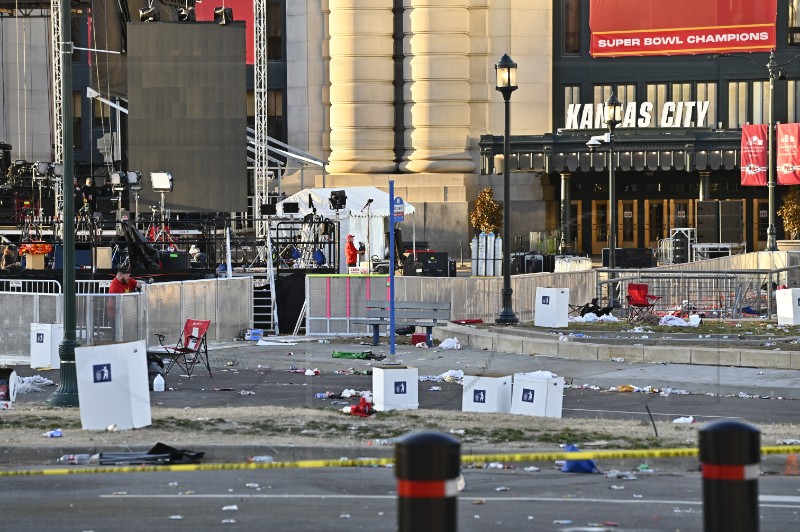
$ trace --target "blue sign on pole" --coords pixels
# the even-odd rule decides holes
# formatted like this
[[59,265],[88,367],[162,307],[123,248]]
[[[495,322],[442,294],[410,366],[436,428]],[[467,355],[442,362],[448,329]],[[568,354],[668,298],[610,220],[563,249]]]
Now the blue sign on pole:
[[404,211],[405,209],[403,199],[400,197],[394,197],[393,209],[394,221],[399,222],[404,221]]

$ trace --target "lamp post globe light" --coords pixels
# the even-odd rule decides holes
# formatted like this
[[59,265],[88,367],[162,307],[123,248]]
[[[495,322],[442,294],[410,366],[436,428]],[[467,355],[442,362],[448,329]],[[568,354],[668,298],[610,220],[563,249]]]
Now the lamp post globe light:
[[[611,271],[610,277],[614,276],[613,270],[616,268],[616,247],[617,217],[615,171],[615,127],[622,122],[622,104],[612,92],[604,107],[604,118],[609,130],[609,236],[609,251],[608,266]],[[609,297],[609,304],[613,309],[616,305],[615,298],[615,287],[613,282],[610,286]]]
[[495,66],[496,72],[496,88],[503,96],[504,100],[505,122],[503,155],[504,153],[503,176],[503,242],[505,249],[503,255],[503,287],[501,292],[502,300],[502,308],[496,319],[496,324],[515,324],[519,322],[512,308],[512,294],[510,274],[510,161],[510,101],[511,93],[517,89],[517,64],[506,53]]

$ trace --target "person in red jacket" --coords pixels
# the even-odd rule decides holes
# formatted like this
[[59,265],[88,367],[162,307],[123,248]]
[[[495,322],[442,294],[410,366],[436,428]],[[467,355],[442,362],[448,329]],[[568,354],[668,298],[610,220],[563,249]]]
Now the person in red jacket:
[[348,267],[353,267],[357,266],[358,256],[358,251],[354,243],[354,235],[348,235],[346,239],[345,250],[345,256],[346,262]]
[[130,268],[123,266],[117,269],[117,273],[115,277],[111,282],[108,293],[111,294],[117,294],[128,293],[136,290],[138,285],[138,281],[130,277]]

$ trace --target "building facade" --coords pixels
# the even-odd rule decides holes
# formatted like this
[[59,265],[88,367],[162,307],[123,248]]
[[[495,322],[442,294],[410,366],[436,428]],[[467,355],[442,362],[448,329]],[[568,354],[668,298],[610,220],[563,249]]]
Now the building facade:
[[[548,134],[512,137],[512,168],[525,172],[532,170],[543,172],[547,202],[547,228],[562,230],[567,249],[597,255],[608,245],[609,217],[609,155],[604,147],[592,153],[585,142],[607,131],[597,113],[613,92],[623,104],[626,116],[616,131],[616,170],[617,248],[655,248],[660,240],[683,228],[696,228],[698,242],[745,242],[748,251],[765,249],[769,219],[768,187],[743,187],[740,183],[741,125],[768,123],[770,102],[774,103],[774,123],[800,122],[800,34],[798,28],[798,1],[778,0],[775,59],[780,68],[771,91],[767,53],[597,58],[590,56],[590,0],[562,0],[553,4],[553,119]],[[502,151],[502,135],[484,136],[482,171],[487,174],[493,171],[493,156]],[[777,186],[776,210],[787,187]],[[784,235],[779,217],[776,224],[778,239]],[[713,200],[719,200],[721,209],[714,211]]]

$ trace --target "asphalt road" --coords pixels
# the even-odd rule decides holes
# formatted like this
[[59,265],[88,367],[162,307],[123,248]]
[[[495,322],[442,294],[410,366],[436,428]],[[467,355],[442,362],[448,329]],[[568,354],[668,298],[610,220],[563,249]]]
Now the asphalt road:
[[[397,530],[396,480],[392,468],[337,468],[322,469],[106,474],[4,478],[0,506],[3,510],[3,530],[66,531],[217,530],[228,525],[239,530],[346,531],[365,530],[374,531]],[[601,474],[567,474],[540,463],[541,472],[525,472],[521,463],[514,470],[464,469],[466,489],[460,494],[457,511],[460,531],[515,530],[594,531],[599,530],[629,531],[702,530],[702,484],[698,473],[639,475],[637,480],[610,479]],[[768,476],[759,480],[761,530],[788,530],[800,528],[800,490],[796,478]]]

